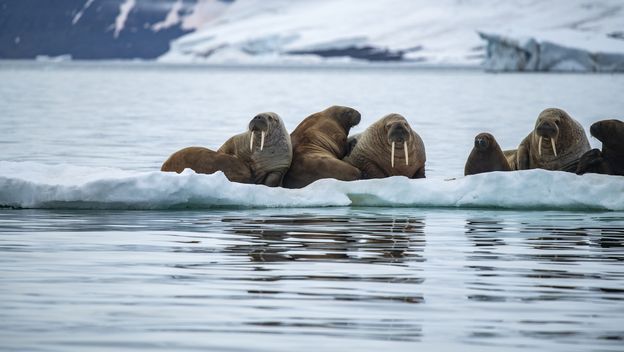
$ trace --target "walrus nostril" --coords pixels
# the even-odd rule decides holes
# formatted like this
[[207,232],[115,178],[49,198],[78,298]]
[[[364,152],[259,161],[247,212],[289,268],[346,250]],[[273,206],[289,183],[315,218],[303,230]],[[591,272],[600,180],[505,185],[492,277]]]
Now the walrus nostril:
[[399,124],[394,124],[392,125],[391,125],[388,131],[388,138],[390,142],[396,142],[400,144],[401,144],[409,140],[409,131]]
[[488,143],[485,139],[481,138],[476,138],[474,144],[476,148],[480,149],[484,149],[488,147]]
[[557,134],[557,130],[556,126],[548,122],[545,122],[541,124],[536,128],[536,131],[539,135],[550,138],[555,136]]
[[268,124],[266,120],[267,119],[261,118],[257,119],[255,118],[250,121],[249,126],[249,130],[254,131],[266,131],[268,128]]

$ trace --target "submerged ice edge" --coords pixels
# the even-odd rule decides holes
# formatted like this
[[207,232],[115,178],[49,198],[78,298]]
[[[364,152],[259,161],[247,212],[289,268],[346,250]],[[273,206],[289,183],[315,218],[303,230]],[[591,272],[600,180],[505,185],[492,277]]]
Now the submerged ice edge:
[[0,206],[22,208],[107,209],[183,209],[283,207],[377,206],[475,208],[581,210],[624,210],[624,178],[619,176],[589,175],[578,176],[570,173],[533,170],[510,172],[497,172],[450,179],[431,178],[414,180],[403,177],[347,182],[328,179],[320,180],[302,189],[286,189],[229,182],[222,173],[206,175],[187,170],[181,174],[156,172],[139,172],[108,168],[92,168],[67,165],[50,165],[28,162],[12,162],[0,161]]

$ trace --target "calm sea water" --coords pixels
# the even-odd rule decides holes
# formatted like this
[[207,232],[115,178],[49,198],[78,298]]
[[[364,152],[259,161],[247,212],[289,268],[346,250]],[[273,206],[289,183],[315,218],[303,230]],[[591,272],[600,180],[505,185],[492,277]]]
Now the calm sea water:
[[[95,211],[0,209],[0,351],[185,350],[242,351],[401,350],[621,351],[624,341],[624,212],[450,210],[407,208],[320,208],[177,211]],[[595,119],[623,117],[624,75],[495,75],[472,71],[388,69],[283,69],[191,67],[148,64],[24,63],[0,62],[0,160],[112,167],[134,170],[155,170],[172,151],[191,144],[217,148],[228,136],[243,131],[249,119],[258,111],[278,111],[291,131],[303,117],[333,104],[354,106],[364,114],[358,131],[388,112],[404,114],[426,143],[429,177],[459,177],[475,135],[482,131],[492,132],[504,148],[512,148],[529,132],[539,111],[550,106],[563,107],[587,128]]]

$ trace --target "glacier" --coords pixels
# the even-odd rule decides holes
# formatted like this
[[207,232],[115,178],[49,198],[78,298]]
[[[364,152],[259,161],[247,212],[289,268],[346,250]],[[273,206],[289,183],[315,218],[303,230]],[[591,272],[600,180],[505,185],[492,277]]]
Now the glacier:
[[357,206],[481,208],[513,209],[594,210],[624,211],[624,177],[590,174],[580,176],[570,173],[533,170],[510,172],[496,172],[449,179],[435,178],[413,180],[403,177],[347,182],[328,179],[320,180],[302,189],[271,188],[261,185],[231,183],[221,172],[209,175],[197,174],[187,169],[181,174],[146,171],[141,172],[110,168],[28,162],[0,161],[0,207],[32,208],[91,209],[168,209],[255,208],[332,207]]
[[[491,70],[622,71],[624,50],[622,27],[624,20],[624,3],[618,0],[599,0],[590,2],[579,0],[555,0],[547,1],[515,0],[500,2],[481,0],[400,0],[376,1],[340,0],[288,1],[238,0],[231,4],[217,17],[207,22],[196,31],[183,36],[171,42],[171,50],[157,59],[166,62],[191,62],[215,64],[350,64],[389,61],[419,66],[484,67]],[[536,66],[522,64],[529,49],[546,49]]]

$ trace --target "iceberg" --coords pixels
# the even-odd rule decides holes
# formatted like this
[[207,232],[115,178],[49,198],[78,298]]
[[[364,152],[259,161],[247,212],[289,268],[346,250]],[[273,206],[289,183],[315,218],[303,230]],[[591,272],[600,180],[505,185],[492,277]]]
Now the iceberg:
[[486,59],[483,66],[488,70],[495,71],[556,71],[563,72],[567,71],[584,72],[624,72],[624,53],[594,53],[583,49],[568,47],[547,41],[538,41],[532,38],[517,39],[496,34],[479,33],[482,38],[487,41]]
[[589,174],[581,176],[569,173],[538,170],[487,173],[451,179],[435,178],[414,180],[403,177],[347,182],[328,179],[320,180],[302,189],[271,188],[261,185],[232,183],[221,173],[206,175],[187,170],[180,174],[158,172],[142,172],[108,168],[94,168],[63,164],[53,165],[30,162],[0,161],[0,206],[18,208],[109,209],[178,209],[312,207],[376,206],[393,207],[426,207],[571,210],[601,210],[624,211],[624,177]]

